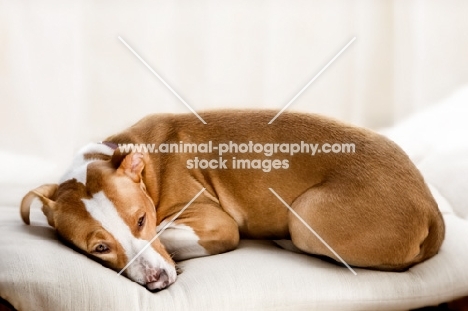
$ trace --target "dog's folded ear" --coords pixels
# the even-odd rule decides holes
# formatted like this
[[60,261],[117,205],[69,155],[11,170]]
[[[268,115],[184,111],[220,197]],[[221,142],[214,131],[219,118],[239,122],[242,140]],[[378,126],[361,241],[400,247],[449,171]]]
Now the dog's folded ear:
[[127,154],[120,163],[117,170],[132,179],[136,183],[140,183],[142,175],[143,168],[144,170],[145,164],[144,156],[142,153],[135,152]]
[[53,212],[56,207],[56,203],[53,199],[57,190],[58,186],[57,184],[45,184],[37,188],[28,192],[24,197],[21,202],[20,211],[22,219],[26,224],[30,224],[30,218],[29,220],[30,210],[30,206],[34,198],[38,198],[43,204],[42,210],[47,218],[49,225],[54,226],[53,216]]
[[127,151],[125,152],[123,152],[118,149],[115,149],[110,161],[111,161],[112,166],[116,169],[118,169],[122,163],[125,158],[131,153]]

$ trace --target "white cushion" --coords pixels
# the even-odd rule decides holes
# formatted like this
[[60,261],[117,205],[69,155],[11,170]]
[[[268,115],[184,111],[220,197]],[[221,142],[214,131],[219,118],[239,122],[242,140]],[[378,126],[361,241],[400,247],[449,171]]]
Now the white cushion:
[[468,124],[467,120],[468,112],[468,85],[455,92],[450,96],[439,103],[423,111],[412,116],[395,126],[384,130],[381,132],[392,139],[402,147],[417,165],[425,158],[433,154],[441,152],[445,153],[449,153],[463,149],[468,149],[468,139],[465,138],[468,133]]
[[243,241],[237,250],[220,255],[190,260],[180,263],[184,271],[173,285],[159,293],[153,293],[63,245],[57,241],[53,230],[47,226],[37,207],[33,207],[32,219],[33,226],[22,225],[17,206],[1,207],[0,230],[0,295],[19,310],[154,310],[237,310],[258,309],[281,310],[402,310],[441,303],[467,294],[468,282],[468,270],[466,264],[468,257],[468,222],[451,213],[449,207],[444,207],[444,216],[447,227],[447,236],[439,254],[431,259],[403,273],[393,273],[356,269],[357,277],[346,269],[307,255],[293,253],[279,248],[269,241]]

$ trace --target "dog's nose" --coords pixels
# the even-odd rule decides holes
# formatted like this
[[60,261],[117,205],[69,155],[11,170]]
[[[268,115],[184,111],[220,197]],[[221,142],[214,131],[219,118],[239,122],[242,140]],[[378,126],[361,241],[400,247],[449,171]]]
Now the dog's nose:
[[168,286],[169,284],[169,277],[165,269],[156,269],[153,271],[147,277],[147,282],[146,287],[151,290],[162,289]]
[[158,280],[163,283],[163,287],[165,287],[169,284],[167,284],[169,280],[168,274],[167,274],[166,270],[162,269],[160,272],[159,278]]

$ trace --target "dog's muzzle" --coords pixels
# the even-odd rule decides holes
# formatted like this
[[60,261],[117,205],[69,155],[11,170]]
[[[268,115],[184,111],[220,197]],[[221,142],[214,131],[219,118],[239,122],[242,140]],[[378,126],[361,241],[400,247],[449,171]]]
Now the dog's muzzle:
[[158,290],[163,289],[170,285],[170,280],[168,274],[165,269],[152,269],[152,270],[146,277],[146,282],[145,286],[150,290]]

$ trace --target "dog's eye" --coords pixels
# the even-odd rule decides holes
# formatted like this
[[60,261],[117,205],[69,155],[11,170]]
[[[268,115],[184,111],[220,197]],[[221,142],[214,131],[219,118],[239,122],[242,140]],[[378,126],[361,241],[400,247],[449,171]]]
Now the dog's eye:
[[109,251],[109,247],[108,249],[107,245],[100,243],[102,244],[99,244],[95,247],[94,251],[98,253],[104,253]]
[[138,219],[138,225],[140,228],[144,226],[145,222],[146,214],[143,215],[143,216]]

